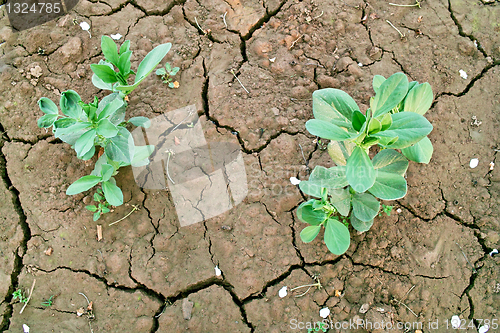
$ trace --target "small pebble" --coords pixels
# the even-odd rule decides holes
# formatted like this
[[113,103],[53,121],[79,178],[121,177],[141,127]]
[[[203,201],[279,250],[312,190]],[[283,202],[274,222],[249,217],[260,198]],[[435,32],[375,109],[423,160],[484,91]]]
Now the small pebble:
[[480,161],[476,158],[474,158],[470,160],[470,168],[476,168],[478,166],[479,162]]
[[285,298],[283,297],[287,296],[287,286],[282,287],[279,291],[279,297],[281,298]]
[[459,328],[461,324],[461,320],[460,320],[459,316],[455,315],[453,315],[451,319],[451,324],[453,328],[453,329],[457,329]]
[[465,79],[469,78],[468,77],[467,73],[463,70],[461,70],[463,69],[459,70],[459,75],[460,73],[461,78]]
[[320,317],[325,318],[326,318],[330,315],[330,311],[329,308],[326,307],[326,308],[321,309],[320,312]]

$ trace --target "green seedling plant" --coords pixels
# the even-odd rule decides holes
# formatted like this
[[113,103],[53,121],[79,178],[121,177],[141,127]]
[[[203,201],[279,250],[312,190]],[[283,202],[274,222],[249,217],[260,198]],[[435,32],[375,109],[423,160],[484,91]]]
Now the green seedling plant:
[[[84,103],[76,91],[69,90],[62,93],[59,103],[62,115],[53,101],[43,96],[38,102],[39,108],[46,114],[38,119],[38,126],[44,128],[52,127],[55,137],[71,145],[76,152],[78,158],[84,160],[91,160],[101,146],[102,151],[91,174],[82,177],[70,185],[66,191],[66,195],[74,195],[88,190],[100,184],[101,189],[94,197],[97,205],[86,206],[88,210],[94,212],[94,220],[98,219],[101,215],[110,211],[110,206],[119,206],[123,204],[123,193],[116,183],[115,177],[119,168],[130,165],[135,166],[147,165],[154,147],[152,145],[136,146],[131,134],[127,128],[129,124],[148,128],[151,122],[145,117],[133,117],[125,122],[125,113],[129,94],[148,76],[167,54],[171,47],[170,43],[159,45],[146,55],[139,65],[136,72],[131,70],[130,56],[133,52],[129,50],[130,41],[125,41],[119,49],[113,40],[107,36],[103,36],[101,40],[101,46],[105,59],[91,66],[93,73],[92,82],[97,88],[113,91],[99,101],[97,97],[90,103]],[[134,84],[128,84],[130,74],[135,75]]]
[[28,303],[29,299],[30,298],[25,297],[21,289],[17,289],[19,290],[14,291],[12,295],[14,300],[18,299],[19,301],[20,302],[25,304]]
[[41,303],[43,305],[41,306],[49,307],[53,305],[53,301],[54,295],[51,295],[49,298]]
[[165,68],[160,68],[156,70],[156,75],[161,77],[162,81],[167,84],[169,88],[178,88],[178,84],[176,87],[175,83],[172,78],[174,76],[178,73],[180,67],[176,67],[172,68],[169,62],[165,63]]
[[321,331],[322,332],[327,332],[327,327],[328,327],[326,323],[317,321],[314,325],[314,328],[308,328],[308,333],[317,332]]
[[385,212],[386,216],[390,216],[393,208],[395,206],[391,206],[383,204],[382,203],[381,209],[381,213],[380,211],[379,216],[382,216],[383,212],[384,214]]
[[[303,229],[300,235],[304,242],[311,242],[319,233],[322,226],[325,228],[324,239],[327,248],[337,256],[346,252],[350,244],[349,224],[357,231],[364,232],[370,229],[381,208],[379,200],[396,200],[404,197],[407,192],[407,184],[404,176],[408,167],[408,160],[420,163],[429,163],[433,152],[432,144],[427,136],[434,129],[423,115],[432,106],[433,94],[429,83],[408,82],[406,75],[398,72],[386,79],[382,76],[376,75],[373,80],[375,96],[370,99],[370,108],[363,114],[353,99],[344,91],[331,88],[318,90],[313,93],[313,112],[315,119],[307,121],[306,128],[310,133],[321,138],[331,140],[328,144],[328,152],[336,166],[329,168],[316,166],[307,181],[301,181],[299,185],[302,192],[315,198],[302,203],[297,210],[297,215],[300,220],[311,225]],[[369,155],[372,146],[377,146],[378,153],[371,159]],[[389,216],[392,207],[386,205],[383,211]]]

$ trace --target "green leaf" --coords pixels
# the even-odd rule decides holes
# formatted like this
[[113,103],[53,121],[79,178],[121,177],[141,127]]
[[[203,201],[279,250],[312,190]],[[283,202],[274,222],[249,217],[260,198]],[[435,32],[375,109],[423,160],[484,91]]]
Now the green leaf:
[[432,131],[433,127],[427,119],[421,115],[411,112],[400,112],[392,115],[392,120],[393,122],[391,126],[388,130],[374,134],[373,136],[391,138],[398,137],[398,140],[394,143],[390,145],[386,145],[385,147],[397,149],[405,148],[420,141]]
[[133,140],[130,134],[126,128],[120,127],[117,136],[109,139],[105,147],[105,151],[109,158],[114,161],[120,162],[124,162],[130,164],[132,158],[134,154],[134,145]]
[[101,212],[99,211],[98,211],[94,213],[93,216],[93,221],[97,221],[100,217],[101,216]]
[[394,173],[399,175],[404,176],[409,164],[406,158],[396,151],[392,149],[383,149],[374,157],[372,161],[373,165],[376,170],[385,172]]
[[92,175],[88,175],[82,177],[70,185],[66,191],[66,195],[74,195],[85,191],[88,190],[99,183],[101,181],[101,177],[99,177]]
[[98,113],[98,120],[101,120],[108,117],[113,114],[118,110],[124,105],[124,101],[118,96],[115,97],[117,98],[112,99],[109,103],[105,105],[102,111],[99,110],[99,107],[97,111]]
[[378,93],[378,91],[383,82],[386,80],[384,76],[379,75],[375,75],[373,78],[372,85],[375,92],[376,93]]
[[368,126],[368,134],[372,134],[380,132],[382,128],[381,122],[375,118],[371,118],[369,123]]
[[124,53],[128,52],[130,48],[130,40],[127,40],[123,42],[120,48],[119,53],[121,56]]
[[308,201],[301,204],[297,209],[297,217],[303,222],[308,223],[312,225],[319,225],[325,221],[327,217],[326,213],[322,210],[315,210],[313,207],[314,202],[318,202],[314,198]]
[[102,181],[105,182],[109,180],[112,176],[115,170],[114,169],[111,165],[107,164],[103,164],[101,167],[101,173]]
[[73,125],[66,128],[56,128],[54,132],[55,137],[58,138],[72,146],[75,145],[76,141],[86,132],[87,132],[88,128],[91,124],[87,122],[78,122]]
[[351,215],[350,218],[351,225],[352,225],[354,229],[360,232],[365,232],[369,230],[372,226],[374,221],[372,218],[371,220],[365,222],[358,219],[353,215]]
[[110,211],[110,209],[108,207],[104,206],[104,208],[103,206],[101,210],[102,212],[103,213],[109,213]]
[[313,135],[317,136],[321,138],[326,139],[337,141],[341,141],[346,140],[352,138],[351,134],[346,131],[340,127],[331,123],[321,120],[315,119],[311,119],[306,122],[306,129]]
[[407,191],[407,183],[404,177],[396,173],[388,172],[377,170],[377,176],[374,184],[368,191],[375,196],[383,200],[394,200],[402,198],[406,195]]
[[82,116],[83,110],[79,103],[81,101],[81,97],[76,92],[72,90],[68,90],[61,94],[60,103],[61,110],[63,114],[74,119],[78,119]]
[[119,59],[117,46],[113,39],[108,36],[104,35],[103,35],[101,39],[101,48],[104,55],[107,61],[118,67],[118,61]]
[[[108,84],[112,84],[118,81],[118,79],[114,70],[108,66],[103,64],[91,64],[90,66],[92,71],[96,74],[103,83]],[[97,85],[95,86],[99,88]]]
[[359,132],[361,129],[366,120],[366,116],[361,113],[362,112],[355,110],[352,116],[352,125],[353,129]]
[[94,193],[94,201],[97,201],[98,202],[102,200],[103,199],[103,195],[102,197],[99,193]]
[[165,69],[166,68],[160,68],[156,70],[155,74],[160,76],[162,75],[166,75],[167,73]]
[[179,72],[180,68],[178,67],[174,67],[170,72],[170,76],[174,76]]
[[38,119],[37,123],[38,127],[43,128],[47,128],[52,126],[56,121],[58,117],[58,114],[46,114],[44,115]]
[[94,156],[95,152],[95,146],[92,146],[90,150],[80,158],[85,161],[90,159]]
[[106,138],[111,138],[117,135],[118,133],[118,128],[107,119],[102,119],[98,122],[97,133],[97,134],[101,135]]
[[106,200],[110,205],[115,206],[119,206],[123,204],[123,194],[120,188],[111,182],[109,181],[105,181],[102,183],[102,187]]
[[136,76],[135,83],[139,83],[153,71],[155,67],[159,64],[169,51],[171,47],[171,43],[165,43],[167,44],[162,44],[156,47],[146,55],[146,56],[141,62],[138,67]]
[[404,112],[414,112],[421,115],[425,114],[431,106],[433,101],[433,94],[432,89],[429,83],[426,82],[421,84],[417,85],[411,89],[405,99],[404,104]]
[[113,84],[104,82],[103,80],[99,78],[96,74],[93,74],[92,79],[92,83],[95,87],[99,89],[108,90],[112,91],[113,89]]
[[341,142],[343,141],[331,141],[328,145],[328,152],[334,163],[339,166],[345,166],[347,160],[351,154],[355,146],[355,144],[349,141]]
[[57,119],[59,120],[55,121],[54,126],[56,128],[66,128],[76,124],[77,120],[73,119],[74,118],[64,117],[66,118]]
[[354,100],[345,92],[341,90],[330,88],[317,90],[313,94],[313,112],[316,119],[328,122],[335,119],[351,122],[354,111],[359,111],[359,108]]
[[401,73],[396,73],[391,76],[386,80],[382,83],[375,96],[370,102],[370,106],[372,111],[375,118],[380,116],[390,111],[400,103],[406,95],[408,91],[408,80],[405,74]]
[[329,190],[331,204],[333,205],[342,216],[348,216],[351,208],[351,195],[348,188],[345,188],[341,189],[335,189]]
[[79,138],[76,140],[75,145],[75,150],[77,154],[78,158],[80,158],[84,156],[94,145],[94,140],[96,136],[97,131],[95,129],[91,129],[86,132]]
[[92,212],[96,212],[97,211],[97,207],[94,205],[89,205],[85,207],[86,209]]
[[366,222],[371,220],[376,217],[380,208],[380,204],[378,200],[372,195],[367,193],[355,193],[352,197],[353,214],[360,220]]
[[348,185],[345,173],[347,172],[344,166],[338,166],[327,169],[321,166],[316,166],[310,176],[308,181],[301,181],[299,184],[299,188],[305,193],[312,196],[317,197],[321,197],[321,188],[327,188],[330,193],[334,189],[344,187]]
[[132,54],[132,51],[128,51],[120,55],[117,67],[118,67],[119,71],[125,76],[125,80],[131,68],[131,65],[130,58]]
[[[115,111],[109,118],[109,119],[113,124],[118,125],[124,121],[125,117],[126,105],[120,93],[116,92],[108,95],[103,98],[99,103],[97,111],[98,115],[105,109],[107,105],[116,100],[120,100],[123,104],[120,108]],[[107,112],[111,112],[114,108],[113,106],[108,109]],[[118,101],[114,103],[119,103]]]
[[381,131],[384,131],[388,129],[392,124],[392,117],[390,113],[386,113],[380,121],[381,125]]
[[350,244],[350,236],[348,228],[343,224],[337,220],[331,218],[327,220],[325,227],[324,241],[329,251],[336,255],[341,255],[345,253],[348,249]]
[[134,153],[131,163],[132,166],[137,167],[143,166],[149,164],[149,156],[151,155],[154,150],[154,145],[148,145],[144,146],[135,146]]
[[315,225],[311,226],[308,226],[303,229],[300,233],[300,237],[301,239],[304,243],[308,243],[314,240],[319,233],[321,229],[321,225]]
[[151,124],[150,120],[149,119],[145,117],[140,116],[138,117],[134,117],[129,119],[128,122],[131,123],[136,126],[141,126],[145,128],[149,128]]
[[423,163],[427,164],[429,163],[433,153],[433,146],[431,142],[428,137],[424,137],[423,139],[411,146],[401,149],[401,151],[405,157],[412,161],[419,163]]
[[57,115],[59,113],[56,104],[51,100],[45,97],[43,97],[38,100],[38,105],[42,112],[43,112],[46,114],[55,114]]
[[351,155],[347,161],[346,168],[346,175],[349,185],[357,192],[364,192],[368,189],[374,184],[376,176],[374,168],[370,159],[367,153],[361,147],[356,147]]

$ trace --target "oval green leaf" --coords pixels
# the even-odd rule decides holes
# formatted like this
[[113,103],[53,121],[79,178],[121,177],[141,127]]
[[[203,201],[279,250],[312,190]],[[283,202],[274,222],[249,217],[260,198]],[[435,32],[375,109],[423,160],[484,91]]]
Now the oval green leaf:
[[433,94],[432,89],[429,83],[426,82],[421,84],[417,85],[411,89],[405,99],[404,104],[404,112],[413,112],[422,115],[426,113],[432,105],[433,99]]
[[304,243],[308,243],[314,240],[319,233],[321,229],[321,225],[315,225],[311,226],[308,226],[303,229],[300,233],[300,237],[301,239]]
[[317,136],[321,138],[326,139],[337,141],[341,141],[346,140],[351,138],[351,135],[341,127],[325,121],[316,119],[312,119],[306,122],[306,129],[313,135]]
[[367,193],[355,193],[352,197],[353,214],[362,221],[367,222],[375,218],[378,213],[380,208],[380,204],[378,200],[372,195]]
[[106,138],[111,138],[117,135],[118,133],[118,128],[107,119],[101,119],[98,123],[97,132],[100,136],[101,135]]
[[117,46],[113,39],[108,36],[104,35],[103,35],[101,39],[101,48],[104,55],[107,61],[118,67],[118,63],[119,59]]
[[37,123],[38,127],[43,128],[47,128],[52,126],[56,121],[58,117],[58,114],[46,114],[44,115],[38,119]]
[[380,85],[375,97],[370,101],[370,107],[372,111],[375,118],[380,116],[390,111],[395,107],[403,100],[406,95],[408,91],[408,80],[405,74],[401,73],[396,73],[392,75]]
[[92,71],[97,75],[102,82],[106,84],[112,84],[118,81],[115,71],[107,65],[101,64],[91,64],[90,66]]
[[433,153],[433,146],[431,142],[428,137],[424,137],[423,139],[411,146],[401,149],[401,151],[405,157],[412,161],[419,163],[423,163],[427,164],[429,163]]
[[383,149],[373,158],[372,162],[375,169],[379,171],[387,172],[391,173],[395,173],[399,175],[404,176],[409,164],[407,159],[395,150],[391,149]]
[[83,110],[81,106],[80,106],[78,102],[81,102],[81,98],[78,93],[72,90],[68,90],[61,94],[60,103],[61,110],[63,114],[67,116],[75,119],[79,119],[81,117]]
[[97,131],[95,129],[91,129],[84,133],[81,137],[76,140],[75,145],[75,149],[78,158],[82,158],[94,145],[94,140],[96,136]]
[[312,199],[308,201],[301,204],[297,209],[297,216],[302,222],[307,223],[313,225],[318,225],[324,222],[327,217],[326,213],[322,210],[313,210],[313,204],[318,200]]
[[43,97],[38,100],[39,109],[46,114],[58,114],[58,109],[55,103],[51,100],[45,97]]
[[374,184],[376,176],[374,168],[370,159],[367,153],[360,147],[356,147],[347,161],[346,168],[346,174],[347,180],[350,186],[357,192],[364,192],[368,189]]
[[392,115],[392,126],[387,130],[374,134],[377,137],[393,138],[398,137],[397,141],[390,145],[386,145],[385,147],[397,149],[405,148],[420,141],[432,131],[433,127],[427,119],[421,115],[413,112],[400,112]]
[[167,44],[162,44],[156,47],[146,55],[146,56],[141,62],[138,67],[137,71],[134,85],[139,83],[153,71],[158,64],[159,64],[169,51],[171,47],[171,43],[165,43]]
[[383,200],[394,200],[402,198],[406,195],[407,191],[407,183],[404,177],[396,173],[385,172],[378,170],[376,180],[374,184],[368,191],[375,196]]
[[109,180],[112,176],[114,172],[114,168],[111,165],[107,164],[102,164],[101,169],[101,173],[102,181],[105,182]]
[[352,122],[352,116],[355,111],[359,111],[359,108],[354,100],[345,92],[341,90],[332,88],[327,88],[314,91],[312,98],[313,100],[313,114],[316,119],[328,122],[335,119]]
[[149,119],[145,117],[139,116],[140,117],[136,117],[130,118],[128,122],[131,123],[136,126],[141,126],[145,128],[149,128],[151,124],[151,123]]
[[343,224],[337,220],[331,218],[327,220],[325,227],[324,241],[329,251],[336,255],[341,255],[345,253],[348,249],[350,245],[350,234],[348,228]]
[[82,177],[70,185],[66,191],[66,195],[74,195],[80,193],[89,189],[96,185],[101,181],[101,177],[96,176],[92,175],[88,175]]
[[358,219],[353,215],[351,215],[350,218],[351,225],[352,225],[354,229],[360,232],[365,232],[369,230],[372,226],[374,221],[373,219],[369,221],[365,222]]
[[106,200],[110,205],[115,206],[119,206],[123,204],[123,194],[120,188],[111,182],[110,181],[106,181],[102,183],[102,187]]

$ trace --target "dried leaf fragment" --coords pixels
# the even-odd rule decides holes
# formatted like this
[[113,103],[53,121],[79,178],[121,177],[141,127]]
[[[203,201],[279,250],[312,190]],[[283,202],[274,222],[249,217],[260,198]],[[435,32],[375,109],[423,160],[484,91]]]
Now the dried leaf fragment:
[[103,237],[102,234],[102,225],[97,225],[97,240],[100,241],[101,241]]
[[79,318],[81,316],[85,313],[85,309],[84,311],[83,307],[80,308],[76,310],[78,311],[76,313]]
[[176,145],[180,145],[181,141],[180,143],[179,137],[178,139],[175,135],[174,138],[174,144]]
[[53,249],[50,245],[49,247],[45,252],[44,250],[45,255],[50,256],[53,254]]
[[334,296],[337,297],[341,297],[342,294],[340,290],[335,290],[334,292]]

